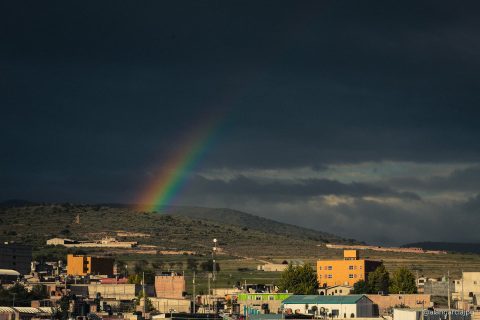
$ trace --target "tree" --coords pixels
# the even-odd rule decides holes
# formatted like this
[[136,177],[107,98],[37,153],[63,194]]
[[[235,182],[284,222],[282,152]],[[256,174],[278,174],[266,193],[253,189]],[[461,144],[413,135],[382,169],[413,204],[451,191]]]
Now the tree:
[[367,282],[370,293],[376,293],[381,292],[388,293],[389,286],[390,282],[389,274],[384,265],[382,263],[381,265],[377,267],[374,271],[368,274],[368,280]]
[[192,258],[188,258],[187,261],[187,269],[192,271],[196,271],[198,267],[198,264],[196,259]]
[[[154,307],[151,301],[148,297],[145,297],[145,310],[146,312],[150,312],[150,311],[154,310]],[[144,291],[140,291],[137,297],[136,298],[136,305],[140,305],[143,304],[142,301],[144,297],[143,292]]]
[[359,280],[361,281],[356,282],[353,287],[353,293],[356,294],[363,294],[370,293],[371,291],[369,287],[367,282],[363,280]]
[[316,274],[314,270],[310,264],[306,264],[302,266],[294,266],[291,264],[289,264],[285,271],[282,273],[279,285],[280,290],[295,294],[317,294],[318,284]]
[[176,264],[180,270],[183,270],[184,266],[183,262],[181,261],[177,262]]
[[[209,272],[213,272],[213,261],[214,260],[210,259],[206,261],[205,261],[200,264],[201,269],[204,271]],[[215,271],[220,271],[220,266],[218,262],[216,262],[215,265]]]
[[145,277],[145,284],[153,284],[155,280],[155,272],[152,270],[148,269],[141,273],[132,274],[128,276],[128,283],[133,284],[142,284],[143,277]]
[[136,262],[134,266],[134,272],[138,274],[140,274],[145,270],[148,265],[148,261],[144,260],[140,260]]
[[15,306],[30,306],[32,300],[39,300],[44,299],[48,297],[45,287],[38,285],[33,286],[32,290],[28,291],[23,285],[17,283],[9,288],[5,289],[0,286],[0,305],[5,305],[9,306],[13,304],[13,299],[15,299]]
[[394,272],[392,276],[390,287],[390,293],[398,293],[402,292],[407,293],[416,293],[417,289],[415,279],[415,277],[411,271],[404,267],[402,267]]
[[57,302],[57,306],[56,306],[53,311],[53,315],[52,315],[54,319],[63,320],[67,320],[69,317],[70,304],[71,296],[67,295],[65,295]]

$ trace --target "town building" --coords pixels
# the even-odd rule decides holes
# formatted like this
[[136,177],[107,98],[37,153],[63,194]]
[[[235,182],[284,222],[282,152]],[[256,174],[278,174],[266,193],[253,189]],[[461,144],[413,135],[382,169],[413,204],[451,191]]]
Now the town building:
[[[419,290],[419,293],[422,292],[426,294],[429,294],[433,296],[440,296],[447,297],[448,295],[448,286],[449,286],[448,282],[444,276],[440,281],[439,281],[435,279],[429,279],[423,284],[423,288],[417,287],[418,288],[423,290]],[[453,291],[453,284],[449,290]]]
[[341,285],[336,285],[338,286],[326,287],[322,287],[318,289],[318,293],[321,295],[347,295],[351,294],[353,290],[353,286]]
[[100,240],[92,241],[80,241],[68,239],[58,238],[47,239],[46,244],[49,245],[59,245],[67,247],[100,248],[131,248],[137,246],[138,242],[134,241],[127,242],[123,241],[119,241],[112,237],[107,237]]
[[258,271],[273,272],[281,272],[288,268],[288,264],[281,264],[267,263],[269,264],[259,265],[258,264],[257,269]]
[[186,289],[185,277],[176,273],[172,272],[164,273],[155,276],[155,287],[156,297],[161,298],[180,299],[184,297]]
[[360,259],[357,250],[344,250],[344,260],[317,260],[317,277],[320,287],[330,287],[340,285],[352,286],[358,281],[362,280],[366,281],[369,273],[374,271],[374,270],[383,263],[379,261]]
[[452,299],[455,303],[459,309],[468,310],[480,310],[480,304],[479,302],[480,298],[480,272],[462,272],[462,276],[461,279],[453,280],[453,286],[449,287],[452,292]]
[[[70,285],[70,291],[77,296],[80,296],[91,299],[95,299],[99,295],[102,299],[125,300],[133,300],[139,295],[142,290],[142,286],[138,284],[121,283],[115,284],[92,283],[88,284],[74,284]],[[145,286],[146,293],[149,297],[154,295],[154,291],[152,286]]]
[[40,308],[26,307],[14,307],[0,306],[0,320],[19,320],[42,319],[52,319],[53,313],[53,308],[47,307]]
[[102,275],[112,275],[113,273],[114,259],[110,258],[100,257],[96,257],[84,255],[67,254],[67,274],[70,276]]
[[402,306],[408,308],[424,308],[426,309],[433,306],[431,299],[431,295],[427,294],[390,294],[386,295],[376,294],[367,294],[366,296],[372,301],[375,307],[374,316],[380,316],[390,314],[393,308]]
[[[437,309],[423,309],[415,308],[417,309],[401,308],[395,308],[393,311],[393,319],[398,320],[443,320],[447,319],[454,320],[472,320],[472,314],[468,312],[461,310],[457,310]],[[450,315],[447,314],[450,313]]]
[[23,275],[29,274],[31,269],[32,255],[32,247],[15,243],[6,242],[0,245],[0,269],[9,269],[14,270],[18,272]]
[[283,309],[285,314],[308,314],[316,317],[341,318],[366,318],[373,317],[373,303],[367,296],[363,295],[334,296],[308,295],[292,295],[283,301]]
[[281,313],[281,309],[282,301],[293,295],[289,293],[240,293],[232,297],[234,301],[239,305],[239,310],[243,315],[256,314],[263,313],[261,314],[277,313]]

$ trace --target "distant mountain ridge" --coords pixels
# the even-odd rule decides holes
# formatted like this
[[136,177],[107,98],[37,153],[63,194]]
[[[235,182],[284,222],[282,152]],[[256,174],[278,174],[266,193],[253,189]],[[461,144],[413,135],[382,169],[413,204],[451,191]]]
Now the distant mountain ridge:
[[401,247],[416,247],[421,248],[425,250],[443,250],[451,252],[466,253],[471,253],[480,254],[480,243],[465,243],[443,242],[430,242],[419,242],[406,244]]

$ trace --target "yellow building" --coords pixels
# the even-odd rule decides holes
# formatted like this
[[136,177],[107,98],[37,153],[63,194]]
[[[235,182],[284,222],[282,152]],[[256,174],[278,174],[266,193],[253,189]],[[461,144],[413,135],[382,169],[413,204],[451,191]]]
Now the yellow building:
[[114,259],[110,258],[95,257],[82,255],[67,254],[67,274],[75,276],[98,275],[112,275],[113,271]]
[[321,287],[328,287],[342,285],[352,286],[357,282],[361,280],[367,280],[368,274],[376,269],[382,263],[378,261],[359,259],[358,250],[344,250],[344,260],[317,260],[317,276],[318,282]]

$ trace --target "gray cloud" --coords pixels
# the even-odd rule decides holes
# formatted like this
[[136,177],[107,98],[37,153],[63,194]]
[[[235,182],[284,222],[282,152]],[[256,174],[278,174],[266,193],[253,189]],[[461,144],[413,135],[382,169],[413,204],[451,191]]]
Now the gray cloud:
[[238,176],[228,181],[207,179],[201,176],[196,176],[191,182],[187,195],[202,193],[220,195],[231,195],[235,197],[247,196],[261,199],[267,197],[271,198],[284,199],[305,198],[324,195],[337,195],[355,197],[373,196],[398,198],[406,200],[422,200],[419,196],[412,192],[399,192],[387,187],[377,186],[371,184],[354,182],[349,184],[327,179],[304,179],[290,180],[268,179],[256,180],[248,178],[244,176]]

